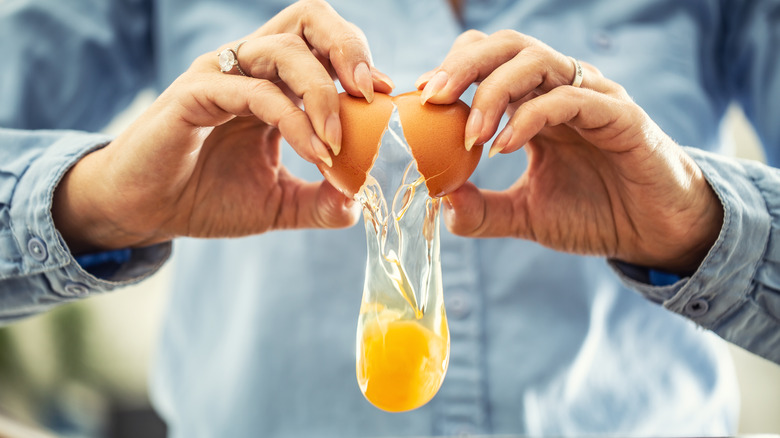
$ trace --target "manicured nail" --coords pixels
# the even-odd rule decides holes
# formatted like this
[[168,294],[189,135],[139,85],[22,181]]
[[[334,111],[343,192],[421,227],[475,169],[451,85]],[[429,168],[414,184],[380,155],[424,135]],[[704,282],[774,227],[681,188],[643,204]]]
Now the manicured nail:
[[389,88],[394,89],[395,85],[391,79],[386,75],[378,70],[372,69],[371,71],[371,75],[374,80],[381,82],[388,86]]
[[506,148],[510,141],[513,133],[513,129],[511,125],[507,125],[498,136],[491,147],[488,154],[488,158],[491,158]]
[[334,156],[338,156],[341,150],[342,130],[339,115],[334,113],[329,115],[325,123],[325,137],[333,152]]
[[415,83],[415,88],[419,89],[432,78],[435,72],[436,71],[430,71],[425,73],[418,78]]
[[470,112],[466,125],[465,132],[465,147],[467,151],[470,151],[482,132],[483,116],[481,112],[478,108],[473,108]]
[[448,196],[444,196],[443,199],[444,208],[452,210],[453,209],[453,205],[450,197]]
[[324,143],[314,134],[313,134],[311,138],[311,144],[314,151],[318,158],[325,164],[329,167],[332,167],[333,163],[329,153]]
[[361,62],[356,67],[354,71],[354,79],[356,86],[368,103],[372,102],[374,98],[373,82],[371,76],[370,70],[366,63]]
[[422,92],[421,97],[421,102],[423,105],[432,97],[437,94],[445,87],[447,83],[449,78],[447,73],[443,71],[439,71],[429,80]]

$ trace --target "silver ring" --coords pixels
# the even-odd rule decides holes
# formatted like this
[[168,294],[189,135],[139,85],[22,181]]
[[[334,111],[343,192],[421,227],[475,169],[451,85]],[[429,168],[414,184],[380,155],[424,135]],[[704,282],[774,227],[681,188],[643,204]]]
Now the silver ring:
[[575,70],[575,75],[572,81],[571,86],[576,87],[580,87],[583,81],[583,69],[579,61],[573,57],[569,57],[574,64]]
[[242,76],[249,76],[240,67],[238,59],[238,54],[239,48],[248,40],[243,40],[237,44],[235,48],[228,48],[224,49],[218,53],[218,61],[221,72],[226,73],[230,73],[235,68]]

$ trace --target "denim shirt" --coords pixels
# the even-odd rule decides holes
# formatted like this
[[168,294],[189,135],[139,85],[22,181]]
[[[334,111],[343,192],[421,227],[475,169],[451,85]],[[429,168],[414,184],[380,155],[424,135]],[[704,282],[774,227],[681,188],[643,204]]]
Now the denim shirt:
[[[488,33],[507,27],[537,37],[563,53],[589,62],[626,88],[640,106],[696,159],[724,205],[725,219],[719,238],[696,274],[667,286],[650,286],[646,270],[598,258],[557,253],[531,242],[514,239],[464,239],[443,231],[441,246],[444,289],[452,341],[449,371],[440,392],[429,404],[408,413],[388,414],[365,402],[355,382],[355,333],[365,262],[365,238],[360,226],[344,230],[283,231],[233,240],[176,240],[173,259],[175,276],[151,384],[155,406],[168,422],[172,436],[355,437],[489,434],[568,435],[727,435],[735,433],[739,394],[730,358],[721,337],[780,363],[780,244],[776,243],[780,213],[780,174],[767,166],[720,157],[719,125],[729,103],[737,101],[757,128],[771,166],[780,162],[780,52],[780,5],[777,1],[651,0],[622,1],[512,0],[465,0],[460,20],[445,1],[392,0],[372,2],[335,0],[334,8],[366,33],[376,64],[406,92],[418,75],[438,65],[461,30],[474,27]],[[170,244],[132,251],[130,261],[110,277],[97,278],[79,266],[56,231],[49,211],[54,187],[71,164],[111,139],[85,132],[99,129],[143,87],[164,88],[198,56],[246,34],[273,16],[286,2],[238,0],[7,0],[0,3],[0,101],[0,302],[0,319],[6,323],[60,303],[102,293],[149,275],[168,258]],[[482,161],[471,181],[487,189],[505,189],[520,176],[527,158],[521,152]],[[283,162],[294,174],[310,180],[322,178],[315,167],[285,148]]]

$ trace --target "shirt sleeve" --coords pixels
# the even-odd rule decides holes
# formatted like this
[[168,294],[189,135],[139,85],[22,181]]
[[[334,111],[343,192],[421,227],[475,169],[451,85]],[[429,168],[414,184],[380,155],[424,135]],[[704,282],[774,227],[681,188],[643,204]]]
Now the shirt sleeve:
[[139,281],[153,274],[169,257],[171,249],[170,243],[132,250],[127,261],[105,278],[99,278],[80,266],[55,228],[51,213],[52,197],[56,186],[66,171],[84,155],[106,144],[110,140],[102,135],[62,131],[25,131],[0,128],[0,221],[0,325],[23,317],[47,310],[58,304],[104,292]]
[[714,332],[729,341],[765,358],[780,364],[780,170],[752,161],[738,160],[691,148],[685,148],[700,167],[722,203],[724,210],[724,221],[719,237],[696,272],[691,276],[666,286],[654,286],[650,283],[647,269],[614,261],[609,261],[625,283],[646,297]]

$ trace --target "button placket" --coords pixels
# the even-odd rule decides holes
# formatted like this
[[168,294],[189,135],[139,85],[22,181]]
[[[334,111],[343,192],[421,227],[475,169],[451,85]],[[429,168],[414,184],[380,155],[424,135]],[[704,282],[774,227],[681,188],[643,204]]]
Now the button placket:
[[442,266],[445,273],[444,284],[445,302],[451,339],[450,361],[448,373],[443,385],[435,400],[438,410],[435,432],[446,435],[457,435],[464,431],[468,431],[467,435],[486,432],[487,414],[484,367],[482,354],[484,350],[483,339],[484,322],[481,310],[482,298],[478,293],[479,289],[476,256],[476,243],[448,236],[442,239]]

